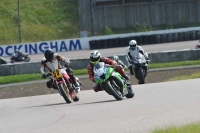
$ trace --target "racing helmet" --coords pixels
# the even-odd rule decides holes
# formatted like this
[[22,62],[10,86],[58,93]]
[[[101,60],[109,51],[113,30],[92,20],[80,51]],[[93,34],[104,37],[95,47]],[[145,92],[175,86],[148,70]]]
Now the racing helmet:
[[136,40],[131,40],[129,43],[129,48],[133,50],[136,48],[137,44]]
[[113,61],[114,59],[117,63],[119,59],[119,57],[118,56],[113,56]]
[[15,53],[18,53],[19,51],[19,49],[17,49],[16,48]]
[[52,61],[53,60],[54,52],[52,49],[48,48],[49,49],[45,50],[44,55],[47,61]]
[[95,50],[91,52],[90,57],[90,62],[93,64],[97,64],[99,61],[101,57],[101,55],[99,51]]

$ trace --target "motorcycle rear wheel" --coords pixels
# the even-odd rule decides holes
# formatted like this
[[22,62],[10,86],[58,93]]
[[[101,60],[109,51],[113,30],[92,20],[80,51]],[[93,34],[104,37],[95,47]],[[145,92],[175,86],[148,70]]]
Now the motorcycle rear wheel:
[[64,99],[67,103],[71,103],[72,101],[71,97],[68,90],[67,89],[65,85],[61,84],[58,85],[58,86],[61,93]]
[[122,100],[123,98],[123,96],[120,91],[119,91],[112,87],[111,83],[109,82],[111,81],[108,81],[105,86],[107,90],[108,90],[110,94],[114,96],[116,100]]
[[15,59],[11,59],[10,62],[10,63],[14,63],[15,61]]

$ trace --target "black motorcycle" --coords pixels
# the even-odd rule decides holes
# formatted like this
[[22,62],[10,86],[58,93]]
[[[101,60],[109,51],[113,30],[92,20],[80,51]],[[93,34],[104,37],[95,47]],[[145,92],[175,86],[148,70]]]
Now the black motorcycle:
[[135,74],[136,79],[140,80],[137,82],[140,84],[145,84],[145,79],[147,75],[148,71],[148,63],[146,63],[150,61],[148,59],[147,61],[143,54],[139,53],[133,58],[133,62],[132,69],[134,76]]
[[8,64],[8,60],[7,62],[2,56],[0,59],[0,65],[4,64]]
[[30,56],[29,58],[28,53],[23,54],[21,59],[19,59],[15,53],[10,57],[10,63],[19,62],[24,61],[25,62],[29,62],[30,60]]

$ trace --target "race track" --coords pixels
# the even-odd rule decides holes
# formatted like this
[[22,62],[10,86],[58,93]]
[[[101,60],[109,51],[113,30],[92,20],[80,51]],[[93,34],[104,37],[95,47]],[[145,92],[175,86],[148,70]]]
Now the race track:
[[80,101],[69,104],[65,103],[63,98],[58,94],[45,95],[28,97],[9,99],[4,99],[0,100],[0,128],[2,133],[146,133],[157,127],[163,127],[171,125],[180,125],[200,121],[200,98],[199,79],[192,79],[192,80],[165,82],[140,85],[134,85],[133,88],[135,92],[135,97],[131,99],[124,98],[122,101],[116,101],[113,97],[102,91],[97,93],[91,90],[80,92]]

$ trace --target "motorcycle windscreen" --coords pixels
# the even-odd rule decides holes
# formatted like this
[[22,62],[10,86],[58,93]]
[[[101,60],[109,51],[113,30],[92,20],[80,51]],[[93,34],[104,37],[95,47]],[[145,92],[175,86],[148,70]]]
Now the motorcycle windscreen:
[[105,67],[105,63],[97,63],[94,67],[94,73],[95,81],[98,82],[103,82],[103,81],[106,77],[107,69],[109,68]]

